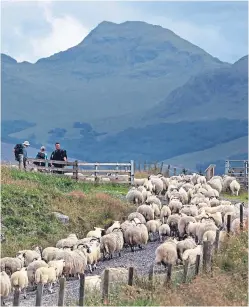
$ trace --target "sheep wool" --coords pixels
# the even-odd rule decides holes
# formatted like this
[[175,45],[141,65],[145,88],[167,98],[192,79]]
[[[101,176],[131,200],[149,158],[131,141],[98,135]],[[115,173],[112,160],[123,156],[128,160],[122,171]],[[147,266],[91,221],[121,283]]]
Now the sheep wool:
[[12,288],[18,288],[18,289],[20,293],[23,289],[24,291],[24,298],[26,298],[26,289],[28,286],[29,280],[28,282],[27,268],[23,268],[19,271],[17,271],[12,274],[10,279]]

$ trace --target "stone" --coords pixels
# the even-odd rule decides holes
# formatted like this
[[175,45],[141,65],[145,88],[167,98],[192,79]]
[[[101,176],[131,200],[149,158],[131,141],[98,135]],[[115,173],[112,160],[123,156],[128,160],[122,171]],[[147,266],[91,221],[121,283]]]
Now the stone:
[[54,215],[64,224],[70,223],[69,222],[69,217],[58,212],[53,212]]

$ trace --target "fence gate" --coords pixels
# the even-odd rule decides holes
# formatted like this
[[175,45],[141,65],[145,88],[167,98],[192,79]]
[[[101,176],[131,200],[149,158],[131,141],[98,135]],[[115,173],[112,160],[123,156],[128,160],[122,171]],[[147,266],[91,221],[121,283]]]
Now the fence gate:
[[237,181],[241,182],[239,183],[241,184],[248,188],[248,160],[226,160],[225,163],[225,174],[228,175],[236,177]]

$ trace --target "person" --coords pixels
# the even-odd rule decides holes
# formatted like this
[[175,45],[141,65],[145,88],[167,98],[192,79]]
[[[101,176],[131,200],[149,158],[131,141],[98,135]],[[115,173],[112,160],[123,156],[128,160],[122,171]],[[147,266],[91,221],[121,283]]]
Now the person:
[[[66,150],[60,148],[60,143],[58,142],[56,143],[55,144],[55,149],[52,153],[50,157],[50,160],[61,161],[67,161],[67,154]],[[54,166],[56,168],[63,168],[64,166],[63,164],[53,163],[51,163],[51,166]],[[55,172],[58,173],[62,173],[59,171]]]
[[14,151],[15,159],[15,160],[19,162],[19,167],[22,168],[22,165],[26,170],[27,160],[27,149],[30,145],[29,141],[25,141],[21,144],[16,144],[13,151]]
[[[45,146],[42,146],[36,156],[36,159],[42,159],[47,160],[48,158],[46,151],[46,150]],[[35,165],[45,167],[46,163],[40,162],[34,162]]]

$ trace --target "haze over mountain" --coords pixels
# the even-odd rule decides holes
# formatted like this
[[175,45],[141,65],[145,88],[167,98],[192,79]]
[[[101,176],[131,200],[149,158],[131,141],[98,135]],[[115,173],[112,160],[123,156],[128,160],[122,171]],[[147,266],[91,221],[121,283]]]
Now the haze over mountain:
[[[77,158],[92,160],[128,160],[133,159],[162,160],[189,152],[208,148],[247,135],[247,119],[248,81],[247,70],[248,56],[243,58],[234,64],[224,63],[198,47],[181,38],[169,30],[142,22],[126,22],[119,24],[108,22],[102,22],[78,45],[63,52],[39,60],[34,64],[26,62],[18,63],[10,57],[2,54],[2,139],[7,142],[16,142],[27,138],[38,147],[41,143],[50,144],[58,140]],[[206,136],[192,137],[201,129]],[[177,128],[177,135],[171,132]],[[217,159],[222,159],[217,152]]]

